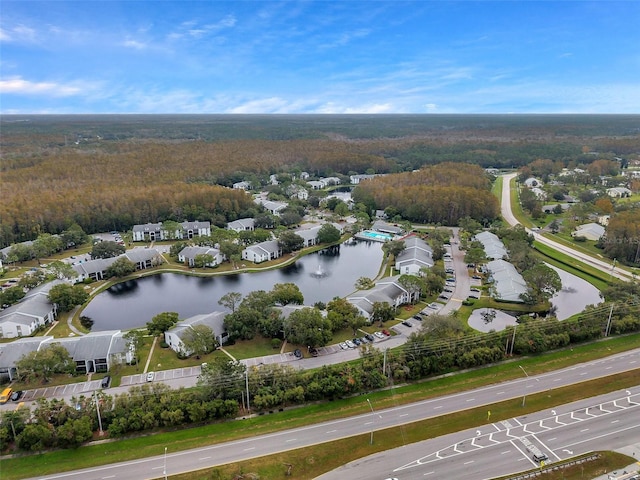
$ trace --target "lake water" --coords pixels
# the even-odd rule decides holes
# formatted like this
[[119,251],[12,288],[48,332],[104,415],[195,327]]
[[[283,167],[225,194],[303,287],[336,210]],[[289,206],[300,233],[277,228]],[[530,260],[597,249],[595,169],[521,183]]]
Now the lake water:
[[[603,302],[598,289],[588,282],[570,273],[548,264],[547,265],[559,274],[562,284],[562,289],[553,296],[550,301],[553,306],[556,310],[556,315],[559,320],[564,320],[574,315],[583,311],[585,307],[592,304],[596,305]],[[489,324],[485,324],[482,314],[488,310],[484,309],[479,309],[473,311],[468,321],[469,325],[473,328],[480,331],[487,332],[492,330],[499,331],[504,330],[507,326],[516,324],[516,317],[496,309],[496,318]]]
[[275,283],[295,283],[303,293],[306,305],[312,305],[317,301],[327,302],[336,296],[343,297],[353,292],[356,280],[362,276],[373,278],[377,275],[383,259],[382,244],[377,242],[358,241],[353,243],[347,243],[302,257],[293,264],[283,268],[254,273],[244,273],[211,277],[194,277],[180,274],[164,273],[116,284],[93,299],[82,313],[95,321],[91,331],[101,331],[119,329],[124,330],[144,326],[156,314],[169,311],[178,312],[181,318],[224,309],[217,301],[228,292],[239,292],[244,295],[257,290],[271,290]]

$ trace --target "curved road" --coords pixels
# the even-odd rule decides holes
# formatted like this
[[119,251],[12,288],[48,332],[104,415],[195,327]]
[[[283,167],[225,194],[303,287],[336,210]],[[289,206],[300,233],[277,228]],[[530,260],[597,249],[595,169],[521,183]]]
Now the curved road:
[[[356,435],[366,434],[382,429],[401,425],[458,411],[524,396],[579,382],[640,368],[640,348],[591,362],[536,376],[524,376],[520,379],[455,394],[379,411],[372,405],[373,412],[357,416],[241,440],[179,452],[171,452],[170,447],[166,458],[166,471],[168,475],[202,469],[331,441]],[[163,452],[158,452],[159,456],[127,462],[117,463],[78,471],[61,473],[38,478],[44,479],[91,480],[113,479],[118,480],[136,480],[162,478],[165,467],[165,458]],[[375,478],[387,478],[382,475],[397,476],[391,471],[404,464],[390,464],[385,472],[378,470]],[[414,450],[413,457],[417,459],[425,455],[419,444],[403,447]],[[636,389],[634,395],[640,394],[640,390]],[[351,478],[371,478],[358,476]],[[362,401],[366,404],[366,396]]]
[[[631,275],[624,270],[613,266],[612,264],[589,255],[578,251],[552,240],[529,229],[525,228],[528,233],[533,234],[536,241],[564,254],[568,255],[620,280],[627,281],[631,281]],[[501,213],[504,219],[509,225],[514,226],[520,224],[513,214],[511,207],[511,196],[510,181],[518,174],[512,173],[503,175],[503,180],[501,202]]]

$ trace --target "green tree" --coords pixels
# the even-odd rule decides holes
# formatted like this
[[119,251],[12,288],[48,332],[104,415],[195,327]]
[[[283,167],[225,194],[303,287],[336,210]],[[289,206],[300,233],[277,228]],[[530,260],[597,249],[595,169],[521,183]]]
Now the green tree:
[[128,259],[127,257],[123,256],[124,257],[117,258],[110,266],[105,269],[105,275],[107,278],[114,277],[121,278],[130,275],[136,271],[136,264]]
[[229,292],[224,295],[218,300],[218,304],[232,311],[232,313],[236,311],[237,305],[241,302],[242,298],[242,294],[238,292]]
[[339,241],[341,237],[340,231],[333,225],[329,223],[326,223],[319,228],[317,239],[319,243],[334,243]]
[[54,438],[53,429],[41,424],[28,424],[22,432],[17,438],[16,442],[19,448],[23,450],[37,451],[40,452],[49,448],[54,444]]
[[215,357],[202,367],[201,373],[196,384],[203,389],[207,398],[215,398],[225,400],[240,400],[243,394],[245,385],[245,374],[246,368],[243,364],[236,360],[232,360],[226,357]]
[[32,246],[35,257],[39,261],[41,258],[46,257],[63,250],[64,246],[63,240],[58,235],[44,234],[40,234],[37,239],[33,242]]
[[83,286],[79,285],[60,284],[52,287],[49,292],[48,297],[51,302],[57,304],[60,311],[65,312],[72,310],[76,305],[81,305],[87,301],[89,294],[84,290]]
[[298,286],[293,283],[276,283],[271,290],[271,295],[274,303],[281,305],[294,304],[300,305],[304,303],[304,297]]
[[208,354],[216,349],[218,345],[216,340],[214,331],[209,326],[203,325],[195,325],[188,329],[187,329],[183,335],[182,340],[185,350],[184,354],[189,355],[193,354],[197,357]]
[[93,259],[104,258],[110,258],[118,256],[125,253],[126,250],[124,246],[112,241],[103,241],[97,243],[94,245],[90,254]]
[[19,286],[10,287],[0,293],[0,306],[5,305],[12,305],[20,301],[26,294],[23,288]]
[[183,231],[182,225],[175,221],[167,220],[162,223],[162,229],[165,233],[170,241],[180,237],[179,236],[179,233]]
[[78,275],[71,264],[57,260],[52,262],[48,265],[48,269],[59,279],[72,279],[77,277]]
[[164,312],[156,315],[152,318],[152,320],[146,323],[146,327],[150,335],[155,336],[163,335],[166,331],[172,328],[179,320],[179,314],[176,312]]
[[77,448],[83,443],[91,439],[93,435],[91,420],[87,415],[76,419],[69,418],[65,423],[56,429],[55,436],[60,447],[65,448]]
[[126,332],[123,336],[123,338],[128,349],[132,352],[135,364],[139,364],[139,353],[144,345],[144,334],[141,330],[133,329]]
[[383,250],[387,256],[391,255],[397,257],[405,248],[405,242],[401,240],[393,240],[384,243],[382,247]]
[[477,242],[472,242],[471,246],[465,254],[464,261],[468,264],[479,264],[486,261],[486,256],[485,252],[483,248],[476,245]]
[[347,327],[350,325],[350,320],[359,315],[358,309],[344,298],[336,297],[326,305],[327,317],[331,324],[334,332]]
[[280,234],[278,240],[278,244],[285,254],[302,249],[304,245],[304,239],[293,231],[285,231]]
[[357,281],[355,282],[354,287],[358,290],[365,290],[372,289],[375,285],[375,284],[374,280],[363,276],[364,277],[359,277]]
[[557,272],[551,268],[541,263],[534,266],[534,267],[523,272],[523,277],[527,284],[531,290],[531,295],[536,303],[537,302],[545,301],[549,299],[562,288],[561,280]]
[[288,332],[287,339],[293,343],[306,346],[317,347],[326,345],[332,339],[332,330],[330,322],[324,317],[320,311],[314,308],[308,307],[292,312],[284,322],[284,330]]
[[400,283],[409,293],[412,299],[412,303],[416,303],[418,301],[422,291],[424,291],[426,287],[424,281],[421,277],[413,275],[401,275],[398,279],[398,283]]
[[30,352],[22,356],[16,363],[16,368],[21,378],[31,382],[39,378],[45,383],[50,381],[54,374],[70,374],[75,372],[75,363],[68,350],[58,343],[53,343],[41,347],[39,350]]
[[194,267],[197,268],[204,268],[213,263],[215,259],[214,259],[213,255],[209,254],[197,254],[194,258]]
[[79,225],[74,223],[67,229],[62,232],[61,238],[66,248],[77,246],[81,245],[89,241],[89,236],[85,232]]
[[219,248],[220,252],[226,259],[230,260],[233,256],[242,252],[242,246],[229,240],[225,240],[219,243]]
[[380,327],[382,327],[384,322],[391,320],[395,317],[396,311],[395,307],[391,305],[387,302],[374,302],[371,317],[372,322],[379,322]]

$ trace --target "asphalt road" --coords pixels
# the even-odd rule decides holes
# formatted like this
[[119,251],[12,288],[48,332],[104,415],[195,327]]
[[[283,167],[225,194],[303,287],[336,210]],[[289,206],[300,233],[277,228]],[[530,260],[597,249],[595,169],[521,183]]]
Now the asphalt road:
[[[202,469],[325,442],[356,435],[374,432],[379,430],[449,413],[514,398],[525,397],[533,393],[545,391],[565,385],[640,368],[640,348],[591,362],[536,376],[525,376],[521,379],[384,410],[378,410],[372,403],[373,412],[362,415],[217,445],[173,453],[169,447],[166,457],[166,471],[168,475],[194,470]],[[137,480],[161,478],[165,467],[165,452],[158,452],[158,456],[129,462],[117,463],[80,471],[62,473],[38,478],[46,479],[89,480],[115,479],[120,480]],[[395,463],[384,471],[378,470],[374,476],[352,478],[385,478],[391,476],[392,470],[431,453],[424,450],[419,444],[402,447],[413,450],[412,460]],[[640,393],[640,388],[635,388],[632,399],[640,403],[640,398],[635,400]],[[451,478],[471,478],[464,476]]]
[[[617,267],[608,262],[583,253],[547,238],[540,234],[529,229],[526,229],[527,232],[534,235],[535,240],[553,249],[577,259],[603,272],[623,281],[627,281],[631,280],[631,275],[627,272]],[[510,195],[511,197],[510,181],[518,174],[512,173],[503,176],[503,180],[501,204],[501,213],[504,219],[509,225],[514,226],[520,224],[513,214],[511,207]]]
[[319,480],[397,478],[401,480],[414,480],[428,478],[446,478],[472,480],[481,480],[528,470],[539,467],[540,463],[533,460],[534,449],[548,456],[547,464],[568,459],[574,456],[606,448],[613,449],[635,444],[637,455],[640,454],[640,388],[635,387],[634,391],[620,391],[559,406],[551,410],[547,410],[482,426],[391,450],[353,462],[320,477]]

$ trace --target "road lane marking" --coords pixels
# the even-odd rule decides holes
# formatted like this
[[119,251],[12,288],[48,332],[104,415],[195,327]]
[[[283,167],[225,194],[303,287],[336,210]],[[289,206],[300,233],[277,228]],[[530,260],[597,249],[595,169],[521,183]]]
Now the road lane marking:
[[287,444],[289,442],[297,441],[297,439],[293,438],[295,439],[290,439],[286,440]]
[[211,458],[211,456],[208,456],[204,457],[200,457],[199,460],[207,460]]
[[584,429],[580,430],[580,434],[581,433],[585,432],[589,430],[587,427],[586,429]]
[[472,460],[470,461],[464,462],[464,465],[467,465],[470,464],[475,462]]
[[618,420],[614,420],[610,423],[615,424],[613,423],[617,423],[620,421]]
[[434,410],[443,408],[443,406],[441,405],[437,406],[436,407],[435,405]]
[[244,451],[248,451],[255,450],[255,447],[252,447],[244,449]]
[[467,402],[475,401],[475,398],[469,398],[471,399],[467,399],[466,402]]
[[435,471],[431,471],[431,472],[424,473],[423,476],[427,476],[432,474],[436,472]]
[[502,392],[497,392],[496,395],[501,395],[505,393],[504,391],[500,391]]
[[508,451],[501,452],[501,455],[507,454],[511,452],[511,450],[506,450]]
[[333,429],[335,430],[331,430],[326,432],[327,434],[332,433],[334,433],[338,430]]
[[552,437],[554,438],[550,438],[547,440],[548,442],[551,441],[556,440],[557,437]]

